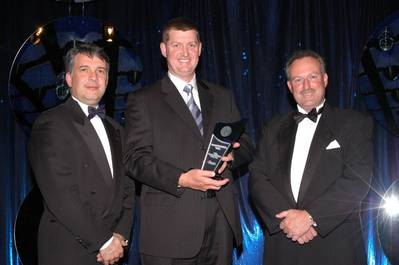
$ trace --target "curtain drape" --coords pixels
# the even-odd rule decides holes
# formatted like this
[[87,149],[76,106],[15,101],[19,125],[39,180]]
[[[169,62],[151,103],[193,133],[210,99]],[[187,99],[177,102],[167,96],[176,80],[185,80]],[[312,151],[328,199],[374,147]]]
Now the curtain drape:
[[[399,2],[391,0],[204,0],[118,0],[99,0],[85,4],[84,15],[111,22],[134,47],[144,66],[141,83],[145,85],[159,79],[164,73],[164,65],[159,50],[162,26],[169,19],[176,16],[184,16],[190,18],[200,26],[203,48],[198,74],[202,78],[221,84],[233,90],[242,116],[248,120],[248,128],[255,141],[262,121],[278,113],[288,111],[292,108],[284,76],[284,62],[293,50],[299,48],[312,48],[326,58],[329,81],[327,98],[330,104],[342,107],[362,109],[362,100],[357,91],[356,85],[357,71],[362,49],[375,26],[391,13],[399,9]],[[29,190],[31,184],[29,167],[26,157],[26,135],[22,132],[12,114],[7,95],[8,73],[14,57],[23,41],[34,31],[34,27],[69,14],[82,15],[82,6],[72,6],[70,14],[66,4],[50,0],[28,1],[4,0],[0,9],[2,30],[0,41],[1,66],[0,93],[0,239],[0,264],[19,264],[13,245],[13,223],[19,206]],[[398,140],[377,126],[375,141],[375,186],[366,204],[373,207],[379,199],[376,191],[381,192],[398,176]],[[235,259],[235,264],[260,264],[263,250],[262,234],[249,206],[246,182],[249,176],[245,175],[239,182],[242,191],[241,206],[243,229],[245,235],[244,250],[241,256]],[[364,215],[369,264],[387,264],[374,231],[375,210],[368,210]]]

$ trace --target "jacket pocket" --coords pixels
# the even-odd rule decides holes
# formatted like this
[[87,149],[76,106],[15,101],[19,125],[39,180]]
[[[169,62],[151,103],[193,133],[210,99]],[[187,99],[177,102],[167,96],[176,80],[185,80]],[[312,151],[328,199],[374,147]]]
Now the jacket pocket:
[[172,195],[162,192],[147,192],[143,198],[144,202],[143,201],[144,205],[153,206],[171,206],[177,203],[178,198]]

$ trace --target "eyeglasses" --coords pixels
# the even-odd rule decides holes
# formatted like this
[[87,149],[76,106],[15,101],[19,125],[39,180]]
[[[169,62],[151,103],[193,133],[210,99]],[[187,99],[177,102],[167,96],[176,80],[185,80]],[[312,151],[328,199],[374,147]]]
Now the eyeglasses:
[[[318,72],[314,72],[307,75],[306,78],[309,82],[320,82],[322,77],[322,73]],[[290,79],[293,84],[293,85],[297,86],[299,85],[303,85],[305,81],[305,77],[298,76]]]

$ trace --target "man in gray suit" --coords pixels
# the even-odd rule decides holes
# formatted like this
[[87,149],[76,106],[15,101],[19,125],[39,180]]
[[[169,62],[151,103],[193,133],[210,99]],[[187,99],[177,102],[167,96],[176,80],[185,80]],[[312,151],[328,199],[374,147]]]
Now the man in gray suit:
[[134,181],[127,177],[122,163],[123,143],[122,127],[105,114],[104,110],[98,104],[104,93],[108,82],[109,59],[102,49],[93,44],[80,44],[69,50],[66,56],[66,82],[70,86],[71,96],[66,102],[50,110],[43,112],[35,121],[29,143],[29,157],[38,186],[43,196],[44,212],[40,222],[38,245],[39,265],[100,264],[114,264],[122,257],[130,232],[133,220],[134,188]]
[[[163,39],[160,45],[161,53],[167,59],[168,74],[156,83],[129,95],[126,118],[127,145],[125,155],[125,160],[129,173],[137,180],[143,184],[141,194],[140,249],[143,265],[163,264],[231,264],[233,244],[240,246],[242,237],[237,199],[238,195],[231,170],[250,161],[251,157],[251,141],[246,134],[242,135],[239,143],[234,143],[234,151],[224,158],[224,164],[220,169],[223,179],[214,179],[215,172],[200,169],[216,122],[235,122],[241,118],[230,90],[198,79],[194,73],[201,53],[201,44],[198,29],[191,21],[183,18],[176,18],[168,22],[163,29]],[[231,165],[226,168],[227,162]]]
[[251,172],[249,191],[257,211],[266,228],[265,235],[264,264],[277,265],[320,265],[365,265],[366,261],[359,215],[360,203],[368,192],[372,174],[372,121],[370,117],[355,111],[338,109],[330,106],[325,99],[325,93],[328,80],[324,60],[315,52],[308,50],[301,50],[294,53],[286,64],[287,84],[297,104],[298,111],[276,117],[264,125],[255,158],[250,168]]

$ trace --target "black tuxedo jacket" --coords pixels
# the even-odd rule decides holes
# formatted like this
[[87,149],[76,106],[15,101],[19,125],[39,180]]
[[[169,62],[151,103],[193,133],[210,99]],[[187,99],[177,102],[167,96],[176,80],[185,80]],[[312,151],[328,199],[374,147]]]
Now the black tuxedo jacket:
[[[162,257],[187,258],[195,256],[199,251],[203,240],[205,225],[205,208],[202,200],[203,192],[190,189],[178,189],[178,180],[181,174],[193,168],[200,168],[216,122],[232,122],[240,119],[232,94],[227,89],[208,83],[197,81],[204,127],[204,136],[202,136],[192,116],[180,94],[169,78],[165,77],[151,86],[142,89],[129,95],[126,116],[127,149],[124,158],[130,175],[143,184],[141,194],[140,249],[141,253]],[[226,170],[223,176],[230,179],[229,184],[217,192],[217,199],[229,223],[237,245],[241,244],[242,236],[238,209],[237,192],[230,170]],[[241,146],[235,153],[234,164],[248,163],[251,158],[251,143],[249,137],[244,134],[240,139]]]
[[134,182],[126,176],[122,161],[123,145],[122,128],[108,116],[103,121],[110,143],[113,162],[113,178],[100,140],[93,126],[81,109],[77,102],[70,98],[63,104],[41,114],[34,124],[29,143],[29,157],[33,171],[44,200],[44,212],[40,222],[38,243],[39,259],[39,264],[43,265],[66,264],[97,264],[96,255],[103,244],[112,237],[113,231],[129,238],[133,217],[134,189]]
[[[359,213],[360,203],[368,192],[372,174],[372,122],[371,118],[354,111],[333,108],[326,104],[313,138],[304,171],[297,202],[293,198],[290,181],[290,172],[292,155],[297,127],[293,118],[293,113],[283,116],[276,117],[264,126],[254,161],[250,166],[251,174],[249,185],[249,192],[258,213],[266,227],[264,260],[264,264],[283,265],[315,264],[354,265],[366,264]],[[296,242],[292,242],[279,228],[280,219],[274,217],[278,213],[288,209],[303,209],[309,212],[317,223],[318,236],[305,245],[300,245]],[[339,145],[333,146],[334,139]]]

